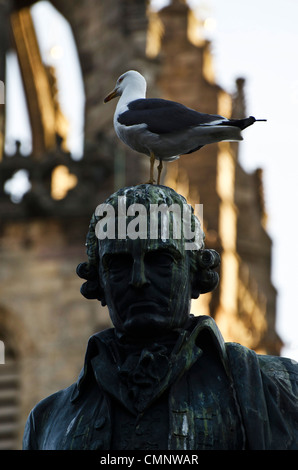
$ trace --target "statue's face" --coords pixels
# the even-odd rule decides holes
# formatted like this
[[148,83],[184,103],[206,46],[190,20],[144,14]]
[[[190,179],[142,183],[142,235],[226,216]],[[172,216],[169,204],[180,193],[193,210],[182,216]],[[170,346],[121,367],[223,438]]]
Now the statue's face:
[[114,325],[118,330],[135,337],[150,337],[182,326],[190,314],[190,295],[189,258],[182,245],[170,241],[166,243],[156,239],[153,245],[149,240],[131,240],[117,241],[105,240],[101,241],[100,254],[100,275],[107,305]]

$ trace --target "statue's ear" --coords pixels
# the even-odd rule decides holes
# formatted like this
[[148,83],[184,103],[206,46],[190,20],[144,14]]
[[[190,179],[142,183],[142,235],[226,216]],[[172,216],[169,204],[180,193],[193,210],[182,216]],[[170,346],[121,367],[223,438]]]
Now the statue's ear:
[[194,255],[193,263],[191,287],[191,294],[192,298],[198,298],[200,294],[206,293],[212,291],[217,287],[219,280],[219,275],[214,269],[219,266],[220,262],[220,257],[218,253],[214,250],[210,249],[201,250]]
[[98,299],[104,307],[106,304],[105,298],[104,291],[101,285],[98,271],[97,266],[85,262],[81,263],[77,266],[76,272],[79,277],[87,281],[81,285],[80,291],[83,296],[88,299]]

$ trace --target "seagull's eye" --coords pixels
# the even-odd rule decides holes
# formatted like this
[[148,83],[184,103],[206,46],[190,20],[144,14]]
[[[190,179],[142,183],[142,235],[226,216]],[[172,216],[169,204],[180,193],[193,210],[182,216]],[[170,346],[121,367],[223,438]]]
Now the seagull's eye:
[[120,77],[118,80],[118,83],[121,83],[123,81],[124,77]]

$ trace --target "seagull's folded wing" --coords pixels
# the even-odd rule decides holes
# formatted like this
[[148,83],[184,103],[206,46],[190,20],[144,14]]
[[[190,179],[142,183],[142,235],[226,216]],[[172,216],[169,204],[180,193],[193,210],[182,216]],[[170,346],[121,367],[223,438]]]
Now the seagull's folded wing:
[[160,99],[138,99],[128,104],[128,110],[120,114],[117,119],[120,124],[127,126],[146,124],[148,130],[153,133],[160,134],[165,134],[187,130],[193,127],[211,125],[227,124],[228,120],[222,116],[200,113],[176,102]]

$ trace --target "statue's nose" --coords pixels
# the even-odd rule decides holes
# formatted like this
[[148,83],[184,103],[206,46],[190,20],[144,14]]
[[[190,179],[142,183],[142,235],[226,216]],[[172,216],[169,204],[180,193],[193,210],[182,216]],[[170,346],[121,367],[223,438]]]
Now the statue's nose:
[[143,260],[134,260],[133,266],[132,269],[131,281],[130,281],[129,285],[136,288],[140,288],[145,287],[150,285],[150,281],[147,279],[145,271],[145,265]]

